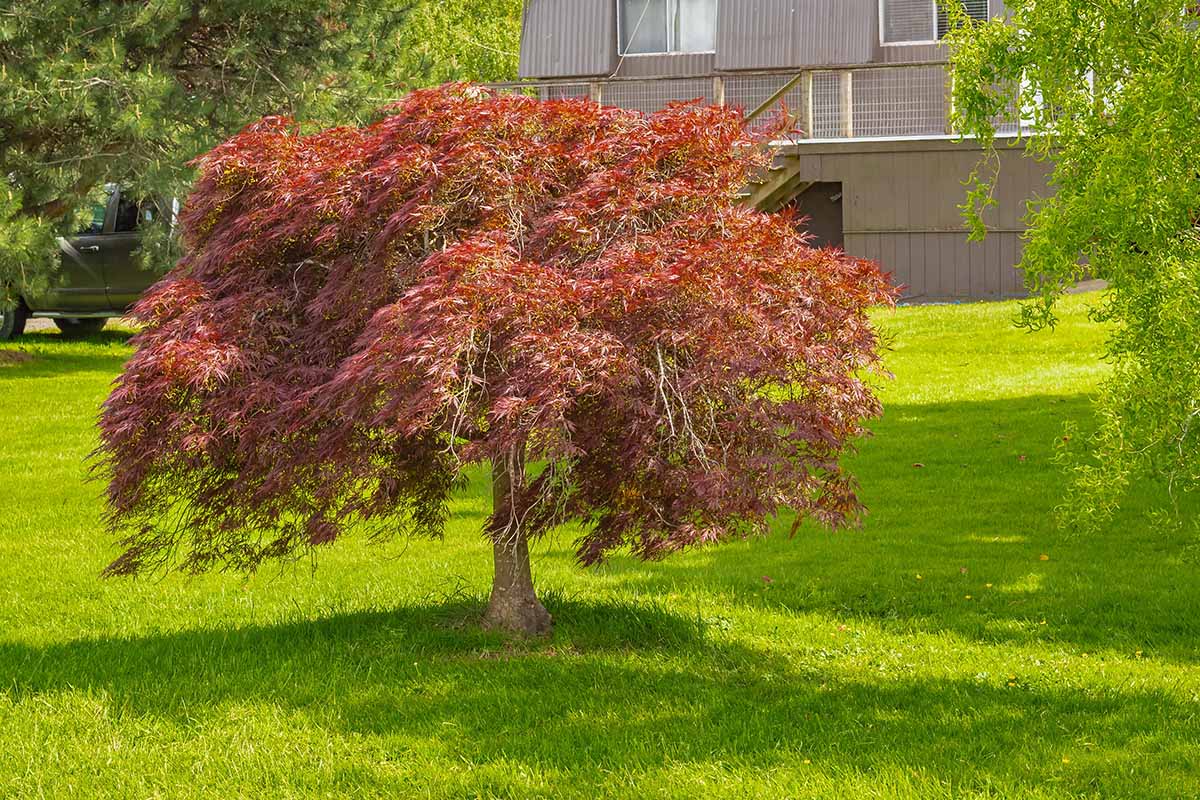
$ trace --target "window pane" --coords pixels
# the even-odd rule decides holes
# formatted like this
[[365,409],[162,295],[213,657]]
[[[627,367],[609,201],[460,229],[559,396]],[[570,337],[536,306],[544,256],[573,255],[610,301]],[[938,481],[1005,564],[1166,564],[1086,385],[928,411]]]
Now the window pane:
[[96,202],[91,208],[91,218],[90,223],[86,222],[88,216],[84,215],[84,223],[76,235],[97,235],[103,233],[104,226],[108,203],[115,188],[107,185],[103,199]]
[[92,207],[91,214],[91,219],[90,223],[85,223],[78,232],[78,235],[96,235],[102,233],[105,220],[106,212],[107,207],[105,203],[97,203]]
[[934,0],[883,0],[883,39],[885,43],[926,42],[933,40],[935,35],[934,26]]
[[660,53],[668,51],[668,8],[669,0],[620,0],[620,16],[621,28],[620,37],[622,53]]
[[[988,0],[959,0],[971,18],[977,21],[987,21],[990,17]],[[944,38],[949,29],[949,16],[939,5],[938,18],[938,39]]]
[[136,202],[129,200],[123,196],[119,199],[114,231],[117,232],[131,232],[137,229],[139,219],[139,206]]
[[716,40],[716,0],[678,0],[677,39],[676,50],[683,52],[707,52],[715,50]]

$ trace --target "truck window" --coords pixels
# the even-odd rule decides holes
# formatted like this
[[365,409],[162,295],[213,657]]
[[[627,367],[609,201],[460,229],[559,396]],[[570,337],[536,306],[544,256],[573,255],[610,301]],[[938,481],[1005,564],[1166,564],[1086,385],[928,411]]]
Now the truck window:
[[140,204],[136,201],[122,196],[119,200],[115,223],[114,231],[118,233],[125,232],[132,232],[137,229],[139,221],[139,208]]
[[103,232],[107,206],[107,202],[98,202],[92,206],[91,215],[91,220],[83,225],[78,232],[78,235],[97,235]]
[[159,205],[152,199],[136,200],[122,196],[118,203],[118,207],[114,230],[118,232],[131,232],[136,230],[144,224],[153,222],[158,217]]

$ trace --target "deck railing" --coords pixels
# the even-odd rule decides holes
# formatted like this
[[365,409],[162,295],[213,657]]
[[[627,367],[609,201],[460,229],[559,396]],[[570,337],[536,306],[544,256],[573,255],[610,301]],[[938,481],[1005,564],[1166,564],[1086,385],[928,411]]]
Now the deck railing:
[[[543,99],[582,97],[618,107],[653,113],[673,101],[697,100],[724,106],[736,106],[755,116],[752,124],[764,126],[777,110],[784,107],[795,121],[795,134],[801,138],[818,139],[879,138],[942,136],[954,133],[949,123],[951,106],[948,71],[944,62],[926,62],[913,64],[824,67],[798,71],[769,71],[645,78],[614,77],[605,79],[524,81],[492,85],[500,91],[522,92]],[[999,120],[1000,133],[1019,133],[1019,115],[1013,112],[1011,119]]]

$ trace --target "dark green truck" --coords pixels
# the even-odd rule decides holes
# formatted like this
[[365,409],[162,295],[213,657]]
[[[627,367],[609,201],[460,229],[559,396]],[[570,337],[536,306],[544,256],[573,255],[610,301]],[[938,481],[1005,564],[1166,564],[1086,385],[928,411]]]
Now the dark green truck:
[[141,242],[139,228],[151,220],[158,209],[157,204],[139,202],[133,198],[123,196],[119,188],[111,187],[106,202],[95,206],[90,225],[71,237],[59,239],[61,270],[51,290],[40,296],[18,295],[16,309],[0,309],[0,341],[21,335],[29,317],[50,317],[63,334],[78,336],[98,332],[108,318],[122,316],[145,290],[161,276],[161,272],[144,269],[140,258],[136,254]]

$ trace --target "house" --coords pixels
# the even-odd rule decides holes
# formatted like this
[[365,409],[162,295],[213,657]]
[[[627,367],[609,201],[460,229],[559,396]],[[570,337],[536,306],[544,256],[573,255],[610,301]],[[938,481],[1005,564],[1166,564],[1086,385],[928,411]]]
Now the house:
[[[947,51],[941,41],[948,21],[935,0],[528,0],[524,10],[519,83],[507,86],[547,98],[585,96],[607,104],[653,112],[671,101],[696,99],[753,110],[782,101],[797,120],[798,136],[783,146],[772,170],[746,191],[746,200],[767,211],[795,205],[809,220],[809,229],[820,244],[840,246],[853,255],[879,260],[913,300],[995,299],[1023,294],[1022,275],[1013,267],[1020,261],[1026,200],[1047,192],[1048,165],[1023,157],[1019,112],[1001,121],[1000,177],[986,221],[990,233],[983,242],[969,242],[958,207],[966,197],[963,184],[980,159],[980,148],[970,140],[960,142],[949,127]],[[977,20],[1007,13],[1003,0],[956,0]]]

